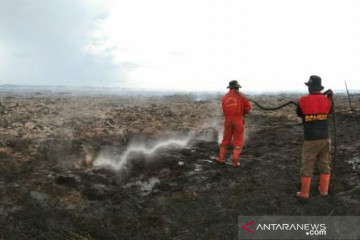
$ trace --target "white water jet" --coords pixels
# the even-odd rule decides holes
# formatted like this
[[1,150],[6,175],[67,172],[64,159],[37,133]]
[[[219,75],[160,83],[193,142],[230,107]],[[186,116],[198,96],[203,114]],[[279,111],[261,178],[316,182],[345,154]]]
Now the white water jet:
[[95,167],[103,166],[107,166],[117,171],[126,167],[127,160],[132,153],[140,153],[146,156],[150,156],[162,149],[165,149],[174,146],[172,147],[182,148],[186,147],[191,138],[189,137],[182,139],[170,139],[163,141],[158,142],[158,143],[151,147],[149,147],[142,145],[131,144],[123,153],[119,156],[100,154],[98,158],[94,162]]
[[218,144],[222,144],[221,143],[223,139],[223,131],[218,131],[218,140],[217,138],[218,142],[217,140]]

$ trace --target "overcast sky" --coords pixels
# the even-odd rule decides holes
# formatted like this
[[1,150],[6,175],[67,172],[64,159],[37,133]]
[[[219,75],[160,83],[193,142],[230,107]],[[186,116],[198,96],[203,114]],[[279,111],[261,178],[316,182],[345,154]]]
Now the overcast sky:
[[236,79],[243,85],[243,90],[306,90],[304,84],[312,73],[322,77],[325,88],[343,89],[345,79],[350,89],[360,89],[360,1],[356,0],[181,0],[34,0],[0,0],[0,84],[103,86],[148,89],[207,90],[225,90],[229,80]]

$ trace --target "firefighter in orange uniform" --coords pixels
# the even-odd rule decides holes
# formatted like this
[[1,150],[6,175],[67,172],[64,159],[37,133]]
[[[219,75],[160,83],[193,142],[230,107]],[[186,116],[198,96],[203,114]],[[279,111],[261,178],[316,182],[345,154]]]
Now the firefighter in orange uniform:
[[246,99],[245,95],[238,91],[241,87],[237,81],[233,79],[229,84],[228,88],[230,89],[228,93],[222,98],[222,107],[223,113],[225,117],[223,139],[220,145],[218,163],[224,163],[225,154],[228,146],[232,144],[233,147],[232,164],[235,168],[236,167],[240,166],[239,159],[242,149],[244,142],[244,126],[245,122],[243,118],[246,114],[250,112],[251,108],[251,103]]
[[330,179],[331,163],[330,153],[331,149],[331,145],[329,133],[329,126],[328,115],[331,110],[331,101],[330,97],[334,94],[331,90],[328,90],[327,97],[320,92],[324,88],[321,84],[321,78],[315,75],[311,75],[309,81],[304,85],[308,86],[309,95],[301,97],[298,102],[297,115],[302,118],[304,133],[304,141],[302,153],[301,176],[301,191],[297,192],[297,196],[305,199],[309,198],[309,194],[314,164],[318,163],[320,172],[319,191],[322,196],[326,196],[328,193]]

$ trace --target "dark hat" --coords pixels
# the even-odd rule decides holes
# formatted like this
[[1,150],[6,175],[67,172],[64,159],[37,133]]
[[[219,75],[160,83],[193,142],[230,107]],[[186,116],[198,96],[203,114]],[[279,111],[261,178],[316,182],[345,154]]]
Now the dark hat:
[[324,88],[321,84],[321,78],[319,76],[313,75],[311,76],[310,77],[310,78],[308,82],[305,82],[305,85],[309,87],[314,90],[320,91],[324,89]]
[[233,80],[229,82],[229,86],[226,88],[231,88],[229,89],[236,88],[241,88],[240,84],[236,81],[238,80]]

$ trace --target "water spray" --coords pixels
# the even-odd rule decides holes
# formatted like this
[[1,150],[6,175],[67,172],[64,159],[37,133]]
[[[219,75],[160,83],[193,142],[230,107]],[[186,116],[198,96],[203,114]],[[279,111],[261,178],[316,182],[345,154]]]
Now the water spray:
[[94,166],[97,167],[103,166],[107,166],[117,171],[126,168],[126,164],[131,154],[138,153],[142,154],[146,156],[150,156],[162,149],[166,149],[172,147],[183,148],[187,146],[191,138],[188,137],[183,139],[171,139],[159,142],[153,146],[149,147],[142,145],[137,145],[133,144],[128,147],[120,156],[108,156],[101,154],[94,162]]

